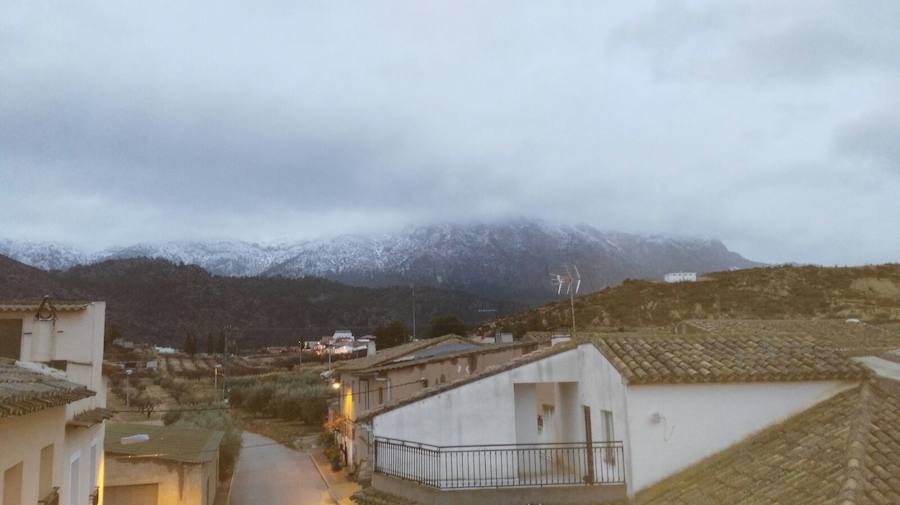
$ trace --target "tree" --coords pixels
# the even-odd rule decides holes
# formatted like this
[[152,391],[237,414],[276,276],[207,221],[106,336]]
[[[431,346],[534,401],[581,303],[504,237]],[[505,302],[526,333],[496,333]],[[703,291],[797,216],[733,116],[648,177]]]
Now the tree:
[[197,347],[195,338],[191,334],[187,334],[184,344],[184,350],[187,354],[192,355],[197,352]]
[[210,332],[206,338],[206,353],[211,354],[215,353],[214,340],[213,336]]
[[377,345],[381,348],[389,348],[407,342],[409,333],[403,322],[399,320],[394,320],[386,325],[379,326],[372,332],[377,338]]
[[226,344],[225,335],[224,333],[220,333],[217,344],[217,352],[219,353],[223,353],[223,355],[226,351]]
[[107,327],[105,334],[104,342],[107,349],[109,348],[115,340],[121,338],[121,332],[118,326],[114,323],[110,323]]
[[445,316],[439,316],[434,318],[430,321],[429,338],[434,338],[450,334],[456,334],[461,336],[465,336],[467,332],[465,324],[456,315],[447,315]]

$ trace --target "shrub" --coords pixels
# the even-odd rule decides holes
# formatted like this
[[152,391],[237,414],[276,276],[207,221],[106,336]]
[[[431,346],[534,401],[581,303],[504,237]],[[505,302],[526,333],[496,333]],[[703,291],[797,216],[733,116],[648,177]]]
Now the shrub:
[[235,426],[227,410],[204,410],[206,411],[186,412],[182,413],[181,418],[173,424],[179,427],[223,431],[224,435],[219,450],[219,480],[226,480],[234,470],[234,466],[241,447],[241,432]]

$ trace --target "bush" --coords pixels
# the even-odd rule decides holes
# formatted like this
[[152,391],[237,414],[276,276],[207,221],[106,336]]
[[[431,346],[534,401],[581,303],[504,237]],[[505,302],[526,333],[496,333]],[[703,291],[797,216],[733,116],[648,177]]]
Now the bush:
[[307,371],[300,373],[267,375],[249,378],[245,377],[231,382],[229,398],[230,404],[248,411],[291,420],[298,420],[310,425],[320,425],[327,415],[327,398],[330,392],[318,375]]
[[223,431],[224,435],[219,450],[219,480],[225,480],[232,474],[241,446],[241,432],[235,426],[227,410],[205,410],[207,411],[186,412],[182,413],[181,418],[174,424],[178,427]]
[[166,426],[176,423],[181,417],[181,412],[179,411],[172,410],[164,413],[162,420]]

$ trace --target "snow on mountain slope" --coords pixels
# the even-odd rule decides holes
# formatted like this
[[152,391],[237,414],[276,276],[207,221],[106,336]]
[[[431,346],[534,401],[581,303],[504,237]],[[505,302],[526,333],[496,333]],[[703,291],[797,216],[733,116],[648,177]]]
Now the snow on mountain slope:
[[549,273],[561,271],[566,264],[577,264],[582,273],[584,290],[595,291],[629,278],[654,278],[676,269],[703,272],[755,266],[752,262],[729,250],[718,240],[638,235],[604,231],[585,225],[570,227],[550,226],[537,221],[522,220],[498,224],[446,225],[409,228],[399,233],[367,236],[348,235],[326,240],[273,244],[261,244],[241,241],[171,242],[159,244],[139,244],[111,249],[92,256],[52,244],[0,241],[0,252],[24,263],[46,269],[64,269],[76,264],[115,258],[151,257],[200,266],[215,274],[229,276],[318,276],[354,285],[373,287],[412,283],[460,289],[495,298],[531,303],[546,301],[556,296],[549,282]]
[[7,256],[27,265],[46,270],[64,270],[78,264],[82,264],[91,261],[88,255],[74,248],[49,242],[16,241],[5,239],[0,239],[0,255]]
[[116,259],[144,257],[165,259],[177,263],[192,264],[200,266],[214,274],[228,276],[257,276],[273,265],[293,257],[295,245],[263,245],[255,243],[239,241],[192,242],[184,241],[158,244],[137,244],[130,246],[110,249],[100,254],[98,259]]

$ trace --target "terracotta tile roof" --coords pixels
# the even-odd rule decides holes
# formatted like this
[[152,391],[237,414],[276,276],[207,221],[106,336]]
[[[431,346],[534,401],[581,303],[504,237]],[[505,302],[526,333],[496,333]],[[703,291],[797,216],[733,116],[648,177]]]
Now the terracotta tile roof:
[[377,407],[361,413],[357,417],[357,421],[363,421],[392,410],[476,381],[525,365],[574,348],[574,342],[552,346],[542,347],[532,352],[525,354],[501,364],[490,366],[479,372],[447,383],[434,385],[424,389],[411,396],[399,401],[381,405]]
[[71,420],[67,422],[67,426],[87,428],[93,426],[113,417],[113,412],[105,408],[95,408],[80,413],[74,416]]
[[809,409],[638,494],[637,502],[644,505],[707,505],[727,503],[733,505],[790,504],[797,505],[829,504],[852,505],[900,504],[900,382],[878,379],[838,395]]
[[553,355],[584,343],[591,343],[612,363],[630,385],[653,384],[802,381],[825,380],[861,380],[871,375],[866,369],[836,351],[819,347],[811,338],[699,334],[695,335],[636,333],[615,333],[611,334],[582,334],[576,341],[541,348],[500,365],[489,367],[478,373],[444,384],[434,385],[402,400],[379,406],[358,415],[357,420],[366,420],[383,413],[443,392]]
[[711,320],[691,320],[680,323],[677,329],[681,332],[702,332],[720,334],[751,334],[761,336],[805,336],[815,339],[819,345],[851,355],[877,354],[886,351],[900,348],[900,325],[889,324],[849,323],[844,320],[803,320],[713,319]]
[[476,355],[487,354],[495,352],[501,352],[520,348],[529,352],[534,350],[539,345],[535,342],[520,342],[509,344],[483,344],[471,349],[410,360],[397,362],[365,369],[365,373],[377,373],[409,367],[455,359],[472,355]]
[[[151,458],[188,463],[202,463],[214,459],[218,453],[219,447],[224,434],[220,431],[190,429],[177,427],[130,423],[120,423],[110,422],[106,424],[105,451],[109,454],[128,456],[134,458]],[[148,434],[150,439],[146,442],[122,445],[121,438],[138,434]]]
[[[32,312],[37,311],[41,304],[41,300],[0,300],[0,312]],[[58,311],[78,311],[86,309],[90,302],[78,301],[68,301],[58,302],[54,301],[53,306]]]
[[808,337],[775,337],[752,335],[666,334],[617,333],[595,336],[589,339],[616,368],[630,384],[742,382],[806,381],[815,380],[859,380],[869,375],[865,369],[834,350],[824,348]]
[[0,418],[23,415],[54,407],[65,405],[97,394],[84,386],[67,380],[24,368],[7,359],[0,359]]
[[408,354],[411,354],[439,344],[456,341],[467,344],[478,345],[463,337],[456,335],[451,334],[432,339],[424,339],[384,349],[377,350],[375,355],[344,361],[334,367],[340,371],[357,371],[387,364]]

